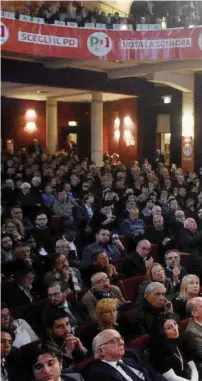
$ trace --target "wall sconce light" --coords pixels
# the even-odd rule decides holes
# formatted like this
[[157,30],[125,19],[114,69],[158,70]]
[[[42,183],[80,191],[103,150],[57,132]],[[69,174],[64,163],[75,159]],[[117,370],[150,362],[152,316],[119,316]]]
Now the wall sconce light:
[[125,118],[124,116],[124,126],[131,126],[132,122],[132,120],[130,116],[126,116]]
[[79,124],[75,121],[69,121],[68,124],[68,126],[75,127]]
[[164,104],[168,104],[171,103],[172,97],[173,96],[162,96],[162,98],[164,102]]
[[27,122],[24,130],[29,133],[32,133],[36,131],[37,130],[36,123],[34,122]]
[[120,127],[120,118],[118,117],[117,118],[116,117],[114,121],[114,125],[118,130]]
[[128,130],[124,130],[124,136],[126,140],[129,140],[131,137],[131,132]]
[[182,118],[182,136],[185,137],[193,137],[194,133],[194,119],[193,115],[189,114],[184,114]]
[[119,141],[120,137],[120,129],[119,131],[118,129],[114,131],[114,136],[115,140]]
[[29,109],[28,111],[27,109],[26,116],[27,119],[32,119],[36,118],[36,113],[34,109]]

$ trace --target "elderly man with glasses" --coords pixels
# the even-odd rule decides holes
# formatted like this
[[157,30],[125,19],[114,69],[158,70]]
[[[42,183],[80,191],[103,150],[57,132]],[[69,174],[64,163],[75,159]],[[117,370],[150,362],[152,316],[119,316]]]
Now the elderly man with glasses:
[[144,292],[144,298],[142,304],[138,306],[131,316],[130,321],[125,316],[125,320],[123,323],[126,328],[125,337],[127,341],[129,341],[137,337],[150,333],[153,325],[154,320],[159,316],[159,314],[165,311],[173,312],[173,307],[171,302],[166,299],[166,288],[162,283],[158,282],[151,282],[146,288]]
[[153,258],[148,256],[150,255],[149,254],[151,249],[151,243],[147,240],[140,240],[136,246],[136,250],[129,255],[127,257],[124,261],[122,267],[122,272],[128,276],[129,277],[131,277],[141,275],[145,275],[146,273],[147,268],[149,268],[153,263]]
[[106,381],[138,381],[142,380],[149,381],[162,381],[165,379],[156,373],[152,368],[143,363],[138,354],[138,353],[132,350],[130,351],[125,351],[124,344],[124,340],[116,330],[107,329],[99,333],[94,339],[92,345],[94,356],[96,359],[91,366],[88,374],[86,380],[89,381],[103,381],[103,379]]

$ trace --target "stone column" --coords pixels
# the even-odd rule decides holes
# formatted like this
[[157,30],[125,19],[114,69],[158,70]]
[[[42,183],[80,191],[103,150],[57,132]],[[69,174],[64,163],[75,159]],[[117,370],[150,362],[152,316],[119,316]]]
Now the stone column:
[[93,94],[92,92],[91,114],[91,160],[95,162],[97,166],[101,166],[102,162],[103,152],[103,110],[102,93],[98,92],[94,92]]
[[58,135],[57,116],[57,100],[53,98],[48,98],[46,102],[46,145],[48,153],[53,154],[56,152],[58,143]]

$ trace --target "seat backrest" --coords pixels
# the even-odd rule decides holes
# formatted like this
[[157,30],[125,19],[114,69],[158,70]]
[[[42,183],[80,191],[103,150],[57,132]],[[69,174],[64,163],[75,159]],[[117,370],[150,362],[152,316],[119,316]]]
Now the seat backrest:
[[189,323],[189,320],[191,319],[188,318],[186,319],[182,321],[181,320],[181,325],[182,331],[185,331]]
[[127,300],[134,301],[136,297],[139,285],[143,282],[144,278],[144,276],[139,276],[135,277],[123,280],[120,281],[120,288],[123,290],[125,299]]
[[150,338],[149,335],[144,335],[140,337],[135,339],[130,342],[129,342],[127,346],[130,348],[137,349],[135,350],[141,351],[145,350],[148,346],[150,342]]
[[186,268],[187,267],[190,254],[188,253],[181,252],[180,255],[181,261],[181,265]]

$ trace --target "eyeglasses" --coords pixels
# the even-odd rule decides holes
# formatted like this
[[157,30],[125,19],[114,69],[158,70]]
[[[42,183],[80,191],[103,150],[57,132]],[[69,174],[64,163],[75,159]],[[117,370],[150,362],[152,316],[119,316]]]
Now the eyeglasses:
[[110,344],[121,344],[119,343],[124,342],[124,338],[120,336],[121,337],[115,337],[104,343],[99,346],[99,348],[105,345]]
[[172,257],[168,257],[167,260],[179,260],[179,257],[178,256],[174,256]]
[[48,298],[51,299],[54,297],[58,297],[61,293],[61,290],[60,292],[49,294],[48,293]]
[[108,278],[103,278],[99,280],[98,279],[95,283],[94,281],[94,284],[100,283],[104,283],[108,281]]

